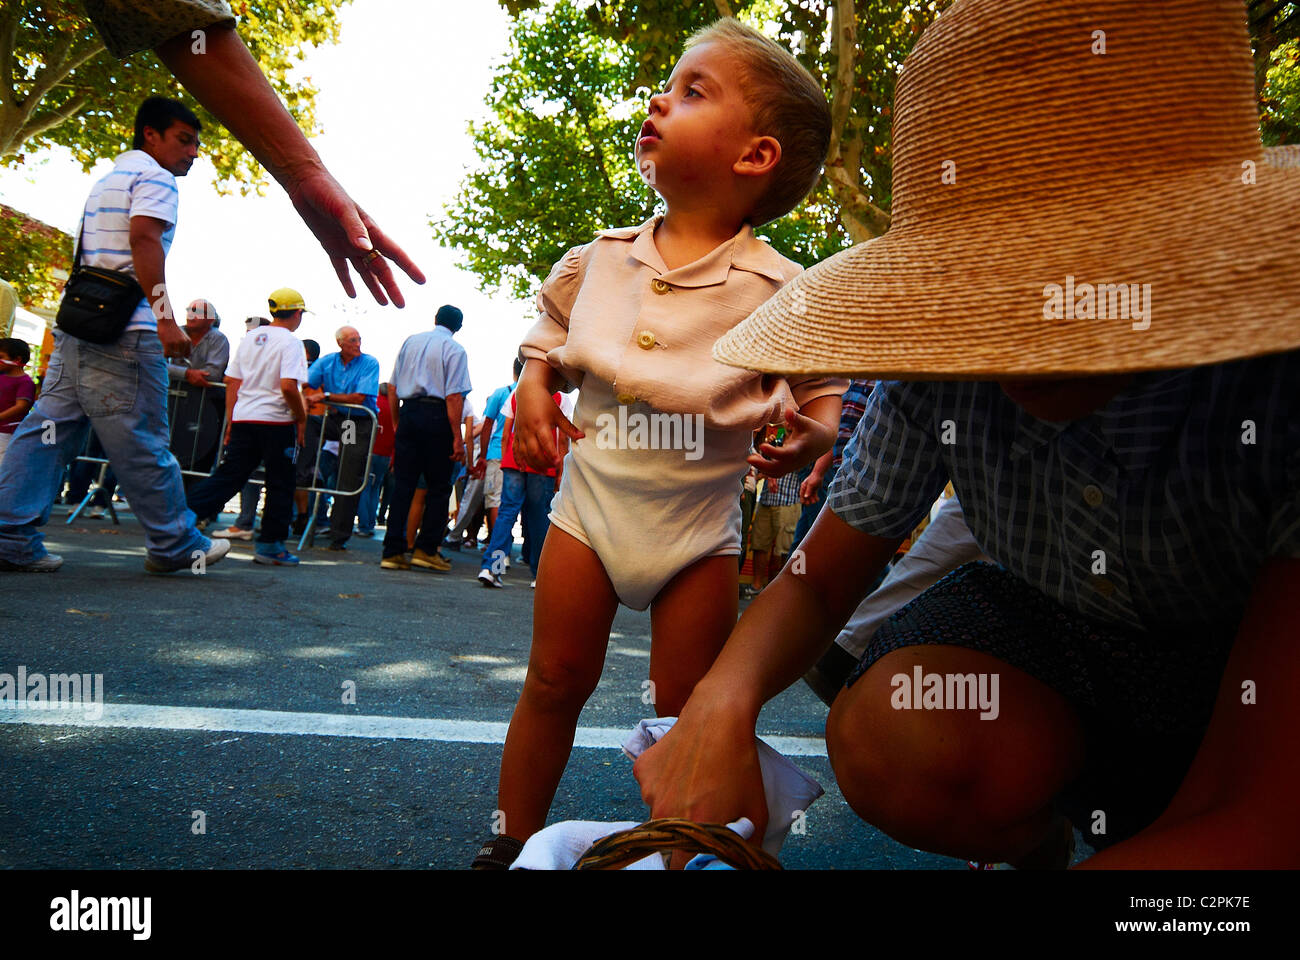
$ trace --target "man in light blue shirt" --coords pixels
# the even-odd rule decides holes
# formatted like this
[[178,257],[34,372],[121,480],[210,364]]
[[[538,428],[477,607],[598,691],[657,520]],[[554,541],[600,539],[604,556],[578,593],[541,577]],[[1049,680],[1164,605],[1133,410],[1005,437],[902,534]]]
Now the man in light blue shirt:
[[[466,352],[453,338],[464,322],[461,310],[446,304],[437,311],[435,329],[409,336],[400,350],[389,384],[390,413],[394,428],[394,484],[388,529],[383,546],[382,568],[400,570],[414,567],[446,573],[451,563],[437,554],[446,526],[453,461],[464,459],[464,445],[460,432],[464,397],[471,389]],[[404,521],[421,475],[428,487],[423,518],[413,556],[408,559]]]
[[[323,424],[326,439],[340,443],[336,466],[327,462],[334,454],[323,450],[321,454],[322,472],[336,476],[337,489],[358,493],[334,496],[330,519],[330,551],[342,551],[351,535],[360,495],[366,481],[374,421],[363,413],[347,407],[332,406]],[[340,352],[320,357],[310,368],[305,395],[311,403],[320,400],[331,404],[360,405],[378,414],[379,363],[375,358],[361,353],[361,336],[355,328],[345,325],[335,333]]]

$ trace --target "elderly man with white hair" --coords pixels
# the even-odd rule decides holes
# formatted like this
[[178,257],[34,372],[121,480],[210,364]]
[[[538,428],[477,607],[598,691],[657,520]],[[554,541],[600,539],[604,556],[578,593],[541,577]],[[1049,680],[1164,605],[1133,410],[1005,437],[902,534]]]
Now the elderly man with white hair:
[[[374,420],[356,410],[331,408],[323,424],[326,440],[339,442],[336,488],[343,490],[357,490],[358,494],[335,497],[330,517],[330,550],[341,552],[352,533],[360,492],[366,478],[367,457]],[[322,356],[312,364],[304,394],[310,403],[319,400],[329,403],[363,405],[376,414],[380,367],[376,359],[361,352],[361,336],[355,328],[343,325],[336,333],[339,352]]]

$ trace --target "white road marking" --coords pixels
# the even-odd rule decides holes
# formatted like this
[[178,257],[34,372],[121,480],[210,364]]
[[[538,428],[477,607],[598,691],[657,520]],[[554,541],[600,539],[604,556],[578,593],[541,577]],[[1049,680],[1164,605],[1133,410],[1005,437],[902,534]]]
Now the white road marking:
[[[207,731],[291,735],[306,735],[499,744],[504,743],[507,723],[433,718],[419,718],[131,704],[104,704],[102,716],[91,720],[82,709],[0,709],[0,723],[84,727]],[[631,728],[578,727],[574,747],[619,749],[631,733]],[[823,738],[764,736],[764,741],[786,756],[827,756]]]

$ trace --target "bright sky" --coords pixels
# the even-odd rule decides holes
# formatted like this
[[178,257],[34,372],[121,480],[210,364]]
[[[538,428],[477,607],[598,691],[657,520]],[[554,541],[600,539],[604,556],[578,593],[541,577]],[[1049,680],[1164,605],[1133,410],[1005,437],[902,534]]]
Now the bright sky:
[[[467,349],[474,388],[471,398],[480,413],[490,391],[510,381],[510,363],[532,319],[533,304],[478,292],[475,276],[457,267],[458,254],[433,242],[427,220],[440,216],[474,159],[467,123],[485,115],[491,70],[506,52],[509,21],[495,0],[458,0],[453,25],[445,4],[413,0],[357,0],[342,9],[341,43],[310,52],[300,68],[318,87],[317,116],[325,132],[313,142],[331,172],[379,224],[414,258],[429,280],[420,288],[399,273],[407,308],[380,307],[358,280],[358,299],[349,302],[320,246],[299,219],[282,191],[272,182],[265,197],[218,196],[212,186],[213,170],[202,155],[180,185],[179,223],[166,267],[170,294],[177,309],[199,296],[212,300],[222,318],[222,330],[235,344],[244,333],[243,317],[266,314],[266,295],[282,285],[297,288],[315,314],[308,314],[296,335],[317,340],[325,353],[337,350],[333,332],[345,322],[360,329],[363,351],[378,357],[385,381],[406,336],[432,327],[435,309],[447,302],[463,309],[466,323],[457,338]],[[109,157],[85,175],[63,150],[32,154],[24,168],[0,170],[0,200],[73,234],[92,183],[113,166]]]

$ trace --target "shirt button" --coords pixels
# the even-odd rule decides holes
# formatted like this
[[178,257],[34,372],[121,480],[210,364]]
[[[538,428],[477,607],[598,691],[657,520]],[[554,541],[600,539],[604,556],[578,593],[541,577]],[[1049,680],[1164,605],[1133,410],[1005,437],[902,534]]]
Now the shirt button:
[[1089,484],[1083,488],[1082,493],[1085,503],[1089,506],[1094,508],[1098,507],[1102,504],[1104,497],[1100,488],[1095,485]]
[[665,294],[670,292],[671,288],[667,283],[660,279],[657,278],[652,281],[652,288],[656,294]]
[[1114,593],[1115,587],[1111,581],[1102,576],[1098,575],[1091,578],[1091,586],[1103,597],[1108,598]]
[[650,331],[646,330],[639,333],[637,337],[637,342],[640,347],[647,350],[652,349],[656,342],[655,335]]
[[623,405],[630,405],[636,402],[637,399],[634,395],[626,393],[620,393],[615,397],[619,403]]

